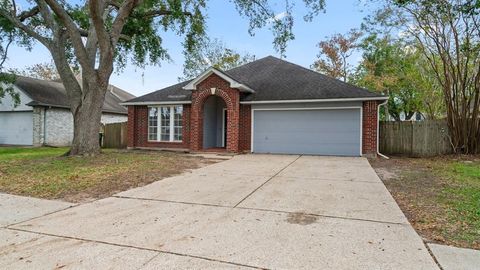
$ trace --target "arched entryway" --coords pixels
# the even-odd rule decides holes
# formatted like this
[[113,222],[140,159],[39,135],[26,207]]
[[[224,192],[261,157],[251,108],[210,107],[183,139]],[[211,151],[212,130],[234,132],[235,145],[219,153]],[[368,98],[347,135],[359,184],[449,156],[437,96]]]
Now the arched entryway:
[[[238,138],[239,116],[239,106],[238,102],[239,98],[239,94],[237,90],[231,89],[212,88],[207,89],[197,90],[192,93],[191,129],[190,132],[190,148],[194,151],[200,151],[208,149],[212,144],[216,147],[220,145],[224,147],[227,152],[238,152]],[[211,110],[216,112],[216,117],[223,119],[224,130],[224,135],[223,140],[218,140],[218,138],[222,137],[222,131],[216,131],[215,139],[217,143],[213,144],[213,140],[211,136],[208,140],[208,132],[204,134],[207,131],[209,124],[205,127],[204,123],[205,121],[205,109],[209,110],[211,104],[215,104],[215,110],[212,108]],[[217,119],[215,126],[217,128],[222,126],[222,122]],[[220,113],[218,108],[222,108]],[[207,137],[205,142],[203,137]],[[208,141],[209,143],[205,144],[203,143]],[[213,131],[210,128],[208,131]],[[224,142],[222,144],[217,142]]]
[[207,150],[210,149],[218,150],[226,148],[227,132],[227,114],[228,110],[226,105],[222,98],[218,96],[210,95],[205,101],[203,105],[203,135],[202,148]]

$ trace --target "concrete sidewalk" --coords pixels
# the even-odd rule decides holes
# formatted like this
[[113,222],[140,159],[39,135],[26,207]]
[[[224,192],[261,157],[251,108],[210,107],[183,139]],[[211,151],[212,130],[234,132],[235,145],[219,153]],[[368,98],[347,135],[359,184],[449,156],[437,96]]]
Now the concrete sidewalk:
[[480,251],[471,249],[459,248],[450,246],[434,244],[427,244],[435,257],[444,270],[476,270],[480,269]]
[[[50,258],[65,264],[66,258],[72,258],[72,264],[66,264],[70,268],[86,266],[78,260],[89,262],[90,254],[105,252],[105,261],[111,261],[110,268],[123,268],[127,265],[149,268],[217,268],[317,269],[438,269],[423,243],[371,167],[366,159],[285,155],[242,155],[189,173],[159,181],[146,186],[120,193],[113,197],[74,207],[8,227],[0,235],[18,248],[12,250],[8,244],[0,246],[0,266],[13,268],[24,265],[17,257],[29,258],[32,264],[44,269],[43,258]],[[56,256],[53,251],[57,249],[64,250],[63,256]],[[80,245],[83,251],[63,247]],[[39,255],[32,255],[40,246],[44,252]],[[132,249],[130,258],[121,255]]]
[[58,201],[46,200],[33,198],[0,193],[0,227],[4,227],[10,225],[24,221],[47,214],[61,210],[74,206],[75,204]]

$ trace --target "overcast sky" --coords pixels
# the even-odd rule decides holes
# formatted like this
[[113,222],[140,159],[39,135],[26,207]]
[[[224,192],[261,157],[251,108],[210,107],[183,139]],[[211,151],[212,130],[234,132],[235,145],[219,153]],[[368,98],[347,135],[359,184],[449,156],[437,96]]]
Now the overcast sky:
[[[288,44],[286,55],[286,60],[307,67],[311,66],[318,53],[317,43],[326,36],[337,33],[345,33],[353,28],[358,28],[366,14],[367,7],[358,0],[327,0],[326,12],[321,14],[311,22],[304,22],[302,17],[305,13],[301,1],[297,0],[294,12],[295,24],[294,28],[295,40]],[[272,44],[273,37],[268,29],[257,30],[252,38],[248,33],[248,21],[240,17],[231,1],[219,0],[209,0],[207,15],[207,32],[210,37],[220,39],[230,48],[255,55],[257,59],[270,55],[279,56],[275,51]],[[138,96],[154,91],[178,82],[178,77],[182,75],[182,69],[184,60],[181,43],[184,37],[179,37],[172,33],[167,33],[162,36],[165,45],[173,61],[169,63],[164,61],[160,66],[150,66],[143,70],[130,65],[121,73],[112,75],[111,83]],[[50,62],[50,54],[40,45],[36,45],[30,53],[22,48],[13,47],[9,53],[8,67],[22,68],[37,63]],[[276,9],[277,14],[283,13],[281,4]],[[356,56],[352,61],[357,61],[360,56]]]

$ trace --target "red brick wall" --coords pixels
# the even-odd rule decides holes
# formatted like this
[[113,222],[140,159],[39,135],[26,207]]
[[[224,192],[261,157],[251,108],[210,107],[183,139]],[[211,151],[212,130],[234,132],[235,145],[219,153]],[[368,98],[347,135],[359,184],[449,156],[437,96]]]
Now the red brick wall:
[[128,147],[147,147],[170,148],[180,148],[189,149],[190,139],[190,105],[186,104],[183,107],[183,113],[182,117],[183,125],[182,135],[183,139],[181,143],[177,142],[160,142],[148,141],[148,106],[129,106],[128,111],[128,121],[127,125],[128,141]]
[[[192,105],[183,105],[184,110],[183,117],[183,143],[157,142],[149,142],[147,137],[148,135],[148,106],[129,106],[128,111],[128,147],[149,147],[172,148],[183,148],[198,151],[203,149],[203,107],[204,103],[208,97],[212,96],[211,88],[216,88],[214,95],[223,99],[227,107],[227,151],[236,152],[250,151],[251,147],[251,105],[240,105],[239,101],[240,97],[239,91],[229,87],[229,83],[213,73],[212,75],[197,85],[197,90],[192,91]],[[377,117],[378,101],[364,101],[363,106],[362,133],[362,151],[364,155],[376,155],[377,149]]]
[[378,108],[378,101],[364,101],[363,104],[362,139],[362,151],[364,155],[376,156],[377,150],[377,124],[378,118],[377,120],[378,114],[377,112]]
[[135,124],[137,120],[135,116],[136,107],[134,106],[128,106],[128,112],[127,131],[127,147],[129,148],[133,148],[135,147],[136,135],[136,126]]
[[191,142],[190,146],[193,151],[198,151],[203,149],[203,111],[204,103],[208,97],[212,96],[211,88],[216,88],[214,95],[223,99],[227,107],[227,140],[226,150],[232,152],[239,152],[239,122],[240,106],[239,102],[240,96],[238,90],[230,88],[229,83],[215,74],[214,73],[197,85],[197,89],[192,92],[191,128]]
[[239,132],[239,151],[244,152],[249,152],[251,149],[251,105],[240,105],[240,120],[239,127],[240,125]]

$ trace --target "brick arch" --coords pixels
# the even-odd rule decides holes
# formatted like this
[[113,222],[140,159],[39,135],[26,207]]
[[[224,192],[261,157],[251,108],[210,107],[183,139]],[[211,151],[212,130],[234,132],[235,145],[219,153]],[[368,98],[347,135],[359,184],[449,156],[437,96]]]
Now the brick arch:
[[196,96],[193,102],[192,107],[194,110],[198,110],[202,111],[203,110],[203,106],[206,100],[211,96],[217,96],[221,98],[225,103],[227,107],[227,110],[232,110],[233,108],[233,103],[231,99],[227,93],[224,90],[220,89],[216,89],[214,94],[212,94],[210,89],[203,89],[205,90],[200,90],[198,94]]
[[[202,87],[198,87],[198,90],[194,90],[192,94],[191,119],[190,148],[194,151],[198,151],[203,149],[203,117],[204,105],[207,99],[211,96],[216,96],[221,98],[225,103],[227,111],[227,129],[226,150],[230,152],[238,152],[239,148],[239,93],[237,89],[233,89],[223,84],[223,80],[215,77],[216,76],[212,76],[206,79],[207,84]],[[216,87],[214,94],[212,94],[211,88]]]

